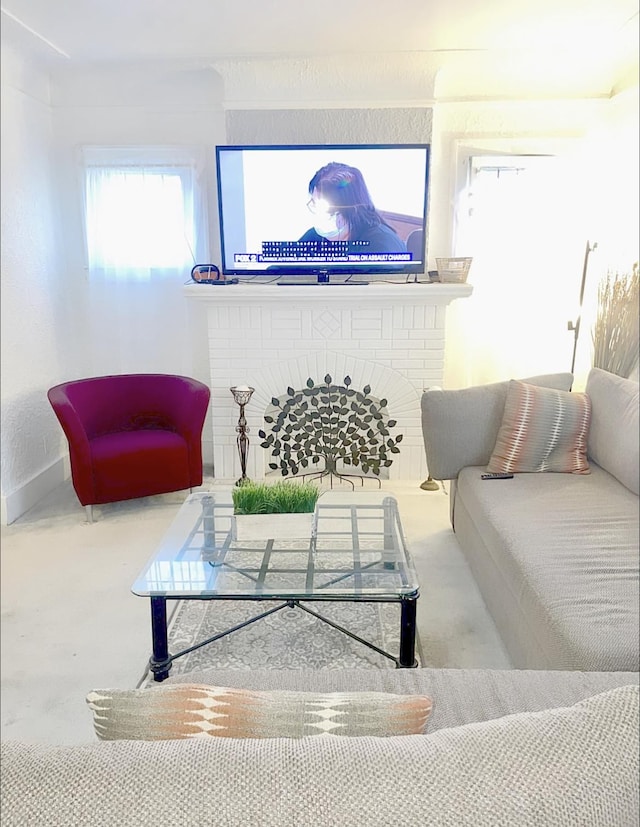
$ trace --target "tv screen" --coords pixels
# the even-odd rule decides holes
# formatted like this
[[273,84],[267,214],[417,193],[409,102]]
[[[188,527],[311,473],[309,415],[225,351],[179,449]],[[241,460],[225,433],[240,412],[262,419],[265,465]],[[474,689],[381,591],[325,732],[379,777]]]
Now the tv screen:
[[216,161],[222,261],[224,275],[245,276],[311,275],[328,282],[329,274],[378,273],[393,275],[425,272],[425,240],[429,167],[429,145],[362,145],[216,146]]

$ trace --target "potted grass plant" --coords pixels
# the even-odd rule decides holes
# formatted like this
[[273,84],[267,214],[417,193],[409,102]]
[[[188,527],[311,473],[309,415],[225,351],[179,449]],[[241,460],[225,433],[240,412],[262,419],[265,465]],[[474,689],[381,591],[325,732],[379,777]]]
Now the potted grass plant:
[[318,486],[312,483],[292,481],[279,481],[274,483],[250,481],[233,489],[232,493],[234,509],[232,525],[232,536],[234,540],[249,540],[310,538],[313,531],[315,508],[320,492]]

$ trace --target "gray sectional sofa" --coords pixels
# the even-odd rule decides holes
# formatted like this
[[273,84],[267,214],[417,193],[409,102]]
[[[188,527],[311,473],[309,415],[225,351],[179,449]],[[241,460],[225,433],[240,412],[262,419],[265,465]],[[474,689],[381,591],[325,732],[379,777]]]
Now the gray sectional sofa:
[[[592,406],[587,446],[590,471],[588,475],[563,473],[518,473],[510,480],[482,481],[499,432],[508,386],[507,382],[459,390],[427,390],[422,397],[423,430],[429,470],[433,479],[450,480],[451,520],[458,540],[514,664],[518,669],[639,670],[639,454],[638,383],[592,368],[585,387]],[[528,384],[569,390],[572,379],[570,374],[526,378]]]
[[429,695],[435,704],[423,735],[244,739],[209,737],[186,740],[107,741],[75,746],[56,746],[10,742],[3,743],[0,776],[2,827],[113,827],[170,824],[180,827],[279,827],[285,823],[294,827],[444,827],[637,827],[639,812],[638,777],[638,673],[447,670],[370,670],[331,671],[213,671],[177,676],[146,692],[162,692],[164,686],[177,683],[200,683],[250,689],[319,692],[376,692]]

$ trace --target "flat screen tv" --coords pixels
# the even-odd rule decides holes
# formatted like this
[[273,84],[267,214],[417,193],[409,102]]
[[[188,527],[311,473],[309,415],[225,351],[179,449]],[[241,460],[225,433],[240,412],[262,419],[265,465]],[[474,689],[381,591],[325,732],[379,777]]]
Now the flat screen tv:
[[231,276],[309,276],[308,283],[328,282],[331,275],[385,274],[393,276],[425,272],[425,241],[429,176],[429,144],[412,145],[326,145],[216,146],[217,185],[223,274]]

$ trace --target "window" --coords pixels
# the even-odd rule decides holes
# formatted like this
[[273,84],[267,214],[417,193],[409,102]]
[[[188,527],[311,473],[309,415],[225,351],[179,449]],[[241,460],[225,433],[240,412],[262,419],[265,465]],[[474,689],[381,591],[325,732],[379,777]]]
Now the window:
[[561,156],[478,154],[463,157],[467,187],[459,192],[456,216],[454,255],[473,257],[468,281],[473,285],[473,295],[447,317],[451,330],[456,324],[455,354],[449,357],[452,365],[457,358],[465,384],[470,385],[500,381],[507,378],[570,370],[573,339],[567,332],[567,321],[574,318],[584,246],[573,187],[573,166]]
[[[198,216],[196,189],[196,164],[188,159],[177,157],[178,153],[139,149],[86,148],[84,153],[85,165],[85,223],[89,272],[121,278],[145,279],[165,271],[190,271],[195,261],[198,234],[197,230]],[[162,159],[161,154],[177,156]]]

